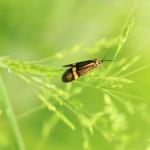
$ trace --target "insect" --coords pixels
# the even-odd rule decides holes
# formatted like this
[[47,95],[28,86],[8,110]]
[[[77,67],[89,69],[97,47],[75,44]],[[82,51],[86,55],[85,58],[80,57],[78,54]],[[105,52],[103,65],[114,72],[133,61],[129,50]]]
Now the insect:
[[92,59],[94,60],[89,60],[75,63],[73,64],[69,64],[62,67],[68,67],[68,68],[65,73],[64,73],[62,77],[62,81],[66,83],[71,82],[75,80],[81,76],[92,70],[101,64],[103,63],[101,62],[108,61],[113,61],[111,60],[104,60]]

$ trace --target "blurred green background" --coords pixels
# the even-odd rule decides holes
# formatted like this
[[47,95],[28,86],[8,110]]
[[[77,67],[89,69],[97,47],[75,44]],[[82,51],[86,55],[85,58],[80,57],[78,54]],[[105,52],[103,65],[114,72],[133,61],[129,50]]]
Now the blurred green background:
[[[67,55],[65,55],[59,59],[53,59],[47,64],[56,67],[60,67],[65,64],[70,63],[84,59],[88,59],[92,57],[81,52],[72,53],[70,49],[76,45],[84,44],[87,47],[99,40],[105,38],[113,38],[119,35],[135,1],[133,0],[48,0],[0,0],[0,56],[10,56],[16,59],[34,61],[58,54],[63,54],[64,51],[67,51]],[[36,96],[29,86],[13,74],[9,74],[2,69],[2,75],[13,109],[15,113],[20,130],[27,150],[44,150],[64,150],[68,149],[73,150],[83,150],[83,139],[80,130],[73,131],[55,117],[53,119],[53,113],[49,112],[45,108],[32,112],[33,109],[41,104]],[[139,100],[132,98],[129,101],[136,106],[137,111],[131,115],[126,112],[124,112],[127,117],[129,124],[125,134],[115,137],[110,140],[106,140],[101,133],[95,132],[90,138],[91,147],[87,149],[100,150],[149,150],[150,148],[150,121],[149,117],[150,111],[150,103],[143,100]],[[150,64],[149,56],[150,42],[150,0],[139,0],[133,12],[134,21],[134,25],[130,33],[121,55],[131,59],[134,58],[135,54],[139,54],[141,58],[133,69]],[[150,69],[146,68],[130,76],[129,78],[136,82],[123,87],[125,91],[133,94],[138,97],[143,97],[145,100],[150,101],[150,96],[149,92],[150,88],[150,83],[149,79],[150,75]],[[9,126],[5,115],[2,113],[0,116],[0,150],[16,150],[17,148],[14,137]],[[86,107],[95,113],[103,104],[101,94],[86,87],[90,93],[90,97],[85,90],[76,98],[85,102]],[[42,135],[44,125],[50,126],[50,131],[44,131],[48,135],[44,138]],[[109,124],[105,129],[109,131]],[[62,84],[60,80],[57,84]],[[21,117],[20,116],[25,113],[25,116]],[[127,101],[127,97],[123,99]],[[98,56],[99,58],[103,56]]]

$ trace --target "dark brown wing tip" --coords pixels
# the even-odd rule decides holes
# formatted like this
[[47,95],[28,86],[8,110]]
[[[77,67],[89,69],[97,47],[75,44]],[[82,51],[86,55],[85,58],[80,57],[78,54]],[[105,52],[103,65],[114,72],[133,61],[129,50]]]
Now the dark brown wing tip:
[[61,66],[63,67],[72,67],[73,65],[74,64],[70,64],[66,65]]
[[62,81],[65,83],[68,83],[73,81],[73,79],[67,79],[66,77],[62,77]]
[[65,84],[66,83],[70,82],[74,80],[74,77],[72,73],[71,69],[68,69],[62,76],[62,80]]

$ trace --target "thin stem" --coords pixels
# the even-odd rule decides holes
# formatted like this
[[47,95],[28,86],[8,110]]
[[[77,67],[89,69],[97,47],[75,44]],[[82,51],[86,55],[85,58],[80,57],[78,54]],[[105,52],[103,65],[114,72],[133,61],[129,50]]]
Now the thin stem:
[[143,66],[132,71],[123,75],[122,77],[126,77],[136,73],[142,70],[146,69],[150,67],[150,64]]
[[24,119],[26,117],[27,117],[32,114],[45,108],[46,107],[43,103],[42,105],[35,106],[35,107],[30,110],[29,110],[25,112],[24,112],[16,117],[17,120]]
[[9,100],[8,97],[4,84],[0,76],[0,100],[2,103],[4,107],[4,110],[6,114],[7,118],[13,133],[17,146],[17,149],[20,150],[25,150],[25,148],[22,138],[19,127],[18,126],[13,110]]
[[115,93],[120,95],[129,97],[142,101],[149,103],[150,103],[150,101],[148,99],[138,96],[130,94],[123,92],[117,91],[112,89],[108,89],[111,91]]
[[128,16],[126,20],[122,29],[121,34],[123,32],[130,19],[132,15],[135,10],[136,7],[139,0],[135,0],[130,11]]

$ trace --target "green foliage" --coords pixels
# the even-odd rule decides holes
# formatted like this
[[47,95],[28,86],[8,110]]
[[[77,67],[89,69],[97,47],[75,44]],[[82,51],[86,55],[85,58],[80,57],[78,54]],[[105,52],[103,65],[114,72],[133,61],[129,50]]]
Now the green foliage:
[[[37,112],[38,119],[36,121],[36,126],[41,123],[42,125],[38,127],[38,131],[40,138],[36,146],[31,146],[38,150],[44,149],[46,144],[50,142],[49,138],[53,135],[53,138],[58,135],[58,141],[63,139],[65,139],[65,126],[70,134],[73,133],[80,135],[79,142],[83,144],[83,148],[89,150],[93,149],[94,142],[92,140],[94,135],[103,140],[101,144],[99,140],[97,148],[99,149],[99,142],[102,146],[104,140],[107,144],[104,146],[117,150],[133,149],[134,145],[132,145],[133,141],[140,138],[141,131],[138,127],[134,130],[133,122],[136,116],[149,125],[150,121],[148,111],[149,113],[149,101],[146,99],[132,93],[130,89],[126,91],[131,86],[136,83],[135,79],[129,78],[129,76],[150,67],[150,64],[139,67],[135,67],[140,60],[141,55],[126,56],[122,56],[121,52],[125,45],[133,25],[132,13],[133,8],[119,36],[110,39],[104,38],[99,40],[91,46],[83,46],[83,44],[76,45],[72,48],[55,53],[49,57],[35,61],[26,61],[13,59],[12,57],[0,57],[0,67],[6,70],[9,75],[14,74],[26,82],[28,86],[32,89],[39,101],[39,106],[36,107],[20,115],[15,115],[14,111],[12,108],[11,102],[8,98],[3,82],[0,83],[1,91],[0,105],[0,119],[5,114],[15,140],[16,146],[19,150],[22,150],[28,147],[26,140],[33,135],[22,133],[18,124],[21,119],[28,118]],[[83,53],[86,57],[98,58],[100,56],[102,60],[105,57],[114,61],[110,62],[105,62],[96,69],[86,75],[71,83],[67,84],[62,83],[61,76],[64,71],[62,68],[54,67],[53,63],[58,62],[60,63],[62,59],[65,60],[71,56],[78,56]],[[9,149],[11,144],[5,139],[9,139],[5,133],[1,133],[0,138],[0,149]],[[40,116],[41,110],[46,111],[46,117]],[[149,146],[147,141],[146,150],[148,150]],[[58,131],[63,125],[61,132]],[[67,61],[73,61],[73,57],[72,59]],[[83,142],[80,141],[81,137]],[[56,143],[54,144],[58,145],[60,144]]]
[[0,103],[3,105],[4,109],[5,112],[8,119],[8,121],[12,130],[14,138],[16,139],[17,148],[23,150],[25,149],[22,139],[18,126],[16,121],[15,116],[10,103],[6,92],[5,87],[2,80],[0,78],[0,87],[1,91],[0,96]]
[[[62,69],[52,68],[54,67],[39,64],[39,62],[48,61],[52,58],[47,58],[44,60],[38,62],[20,61],[15,60],[9,57],[0,57],[0,66],[8,70],[9,73],[14,73],[28,83],[29,85],[34,87],[33,90],[37,95],[40,101],[44,104],[47,109],[55,114],[56,125],[57,123],[56,116],[61,120],[69,127],[73,130],[77,129],[74,121],[63,112],[63,109],[67,109],[69,111],[74,114],[78,121],[83,131],[83,137],[84,141],[83,146],[86,150],[90,148],[89,139],[89,132],[91,136],[94,134],[94,130],[98,130],[103,135],[106,140],[111,140],[115,137],[116,138],[120,137],[126,130],[127,126],[127,116],[119,111],[117,107],[113,104],[112,99],[117,99],[121,100],[123,104],[127,109],[131,113],[134,106],[129,102],[125,101],[114,93],[111,89],[116,89],[120,88],[125,84],[133,83],[133,81],[129,79],[125,78],[126,76],[125,72],[135,63],[139,60],[139,56],[137,56],[132,59],[128,61],[128,58],[122,58],[110,64],[107,69],[101,70],[100,74],[98,70],[96,70],[90,73],[78,81],[78,80],[73,83],[67,85],[63,88],[56,84],[53,80],[54,77],[59,78],[62,73]],[[103,110],[99,110],[98,112],[90,113],[85,109],[83,104],[74,98],[75,96],[80,94],[87,86],[94,90],[101,91],[104,95],[105,106]],[[112,49],[114,52],[113,57],[114,61],[123,47],[125,43],[130,30],[132,26],[133,22],[126,23],[126,25],[121,34],[117,39],[109,40],[104,39],[98,42],[92,47],[87,49],[87,53],[99,53],[104,47],[108,49]],[[53,120],[45,124],[42,132],[44,139],[49,136],[47,134],[51,130],[49,126]],[[79,46],[75,48],[73,48],[73,52],[78,50]],[[63,56],[63,51],[62,54],[60,52],[59,56]],[[59,55],[57,53],[54,57]],[[98,127],[101,126],[101,129]],[[78,84],[78,86],[74,85]],[[128,107],[130,104],[130,108]],[[115,73],[112,72],[115,71]]]

